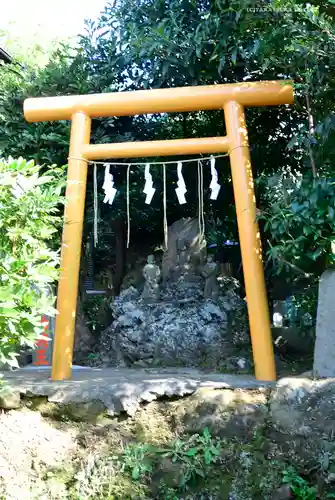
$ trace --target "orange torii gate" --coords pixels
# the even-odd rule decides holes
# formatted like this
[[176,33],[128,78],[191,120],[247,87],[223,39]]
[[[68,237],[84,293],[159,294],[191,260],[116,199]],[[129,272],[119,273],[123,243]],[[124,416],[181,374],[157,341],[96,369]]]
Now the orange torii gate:
[[[65,217],[61,253],[61,271],[58,289],[57,310],[52,369],[52,380],[63,380],[71,377],[79,272],[88,165],[88,161],[102,159],[228,152],[230,159],[244,275],[256,378],[262,380],[275,380],[276,376],[269,314],[262,261],[260,235],[256,217],[256,205],[244,107],[293,104],[293,86],[291,81],[263,81],[218,85],[189,87],[61,97],[31,98],[24,101],[24,115],[27,121],[32,122],[55,120],[72,120],[69,151]],[[220,137],[91,145],[90,140],[92,118],[167,112],[181,112],[223,109],[227,136]]]

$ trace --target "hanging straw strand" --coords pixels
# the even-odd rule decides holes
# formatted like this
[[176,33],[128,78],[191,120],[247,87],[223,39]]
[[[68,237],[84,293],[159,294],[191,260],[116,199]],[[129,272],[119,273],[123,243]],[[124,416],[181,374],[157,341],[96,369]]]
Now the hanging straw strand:
[[197,164],[198,170],[198,215],[199,233],[201,238],[203,238],[205,231],[204,205],[203,192],[204,192],[203,179],[203,166],[201,160],[198,160]]
[[198,218],[199,232],[201,235],[201,221],[202,223],[201,216],[201,201],[200,182],[200,163],[198,159],[197,164],[197,179],[198,197]]
[[129,248],[130,242],[130,179],[130,169],[131,165],[129,164],[128,163],[127,170],[127,185],[126,189],[127,203],[127,248]]
[[201,209],[202,227],[202,232],[201,236],[204,237],[205,233],[205,226],[204,207],[204,191],[203,172],[203,165],[201,160],[200,159],[200,163],[201,184]]
[[163,164],[163,200],[164,220],[163,225],[164,223],[164,242],[165,248],[167,251],[168,245],[168,233],[167,214],[167,210],[166,181],[166,166],[167,165]]
[[98,203],[97,182],[97,166],[94,162],[93,180],[94,186],[94,225],[93,229],[94,237],[94,246],[95,248],[98,242]]

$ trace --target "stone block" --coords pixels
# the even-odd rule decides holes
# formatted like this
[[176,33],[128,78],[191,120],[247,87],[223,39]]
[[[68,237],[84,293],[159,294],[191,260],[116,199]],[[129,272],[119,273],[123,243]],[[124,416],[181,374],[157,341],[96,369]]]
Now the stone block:
[[319,284],[319,291],[317,315],[316,334],[314,357],[314,372],[316,376],[325,377],[335,377],[335,301],[334,297],[335,293],[335,270],[327,270],[321,276]]
[[285,378],[280,380],[271,394],[270,401],[270,414],[272,423],[275,428],[281,432],[288,434],[310,438],[316,437],[328,439],[335,431],[335,379],[319,380],[313,380],[306,378]]
[[4,386],[4,387],[0,389],[0,408],[6,410],[16,409],[19,408],[21,403],[20,398],[20,392],[7,386]]

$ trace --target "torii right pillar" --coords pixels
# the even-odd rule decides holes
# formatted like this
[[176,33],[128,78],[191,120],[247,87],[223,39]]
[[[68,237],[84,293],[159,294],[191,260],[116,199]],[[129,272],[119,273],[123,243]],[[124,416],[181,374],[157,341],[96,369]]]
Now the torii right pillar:
[[247,130],[244,107],[236,101],[227,101],[224,106],[226,129],[229,142],[229,151],[237,217],[244,278],[248,308],[249,320],[256,379],[275,380],[276,374],[269,312],[263,267],[260,233],[256,217],[256,203],[252,170],[250,156]]

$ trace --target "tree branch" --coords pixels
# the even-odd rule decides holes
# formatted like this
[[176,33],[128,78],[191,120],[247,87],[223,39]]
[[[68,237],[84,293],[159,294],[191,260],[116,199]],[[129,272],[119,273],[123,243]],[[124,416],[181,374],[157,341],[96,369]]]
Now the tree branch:
[[[287,265],[300,274],[302,274],[304,277],[309,278],[311,277],[311,274],[307,273],[295,265],[291,263],[285,259],[281,256],[276,258],[278,259],[277,260],[282,262]],[[270,241],[268,239],[267,242],[269,244],[270,248],[274,248],[273,247]]]

